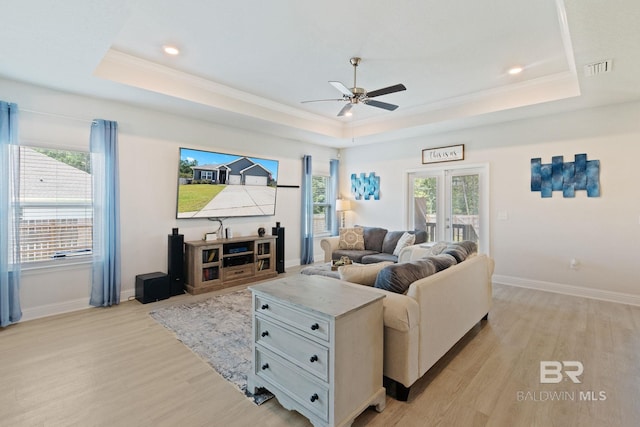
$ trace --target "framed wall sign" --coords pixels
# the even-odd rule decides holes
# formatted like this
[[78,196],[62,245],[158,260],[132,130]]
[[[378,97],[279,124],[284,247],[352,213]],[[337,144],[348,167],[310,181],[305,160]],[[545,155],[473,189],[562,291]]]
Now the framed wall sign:
[[464,160],[464,143],[459,145],[449,146],[422,150],[422,163],[426,164],[451,161]]

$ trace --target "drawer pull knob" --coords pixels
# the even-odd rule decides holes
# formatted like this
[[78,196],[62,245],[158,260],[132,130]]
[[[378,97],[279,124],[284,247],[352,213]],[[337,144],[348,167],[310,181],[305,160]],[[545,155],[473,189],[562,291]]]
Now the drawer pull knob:
[[318,361],[318,357],[317,355],[313,355],[310,359],[310,362],[313,363],[317,361]]
[[269,305],[267,304],[263,304],[261,307],[262,310],[267,310],[269,307]]
[[264,370],[268,369],[269,368],[269,364],[267,363],[266,363],[262,365],[261,369]]
[[315,393],[310,397],[310,401],[313,402],[314,402],[319,399],[319,395],[318,397],[317,393]]
[[263,331],[261,334],[262,337],[265,337],[269,335],[269,332],[267,331]]
[[319,327],[318,323],[313,323],[315,324],[311,325],[311,330],[318,330],[319,328]]

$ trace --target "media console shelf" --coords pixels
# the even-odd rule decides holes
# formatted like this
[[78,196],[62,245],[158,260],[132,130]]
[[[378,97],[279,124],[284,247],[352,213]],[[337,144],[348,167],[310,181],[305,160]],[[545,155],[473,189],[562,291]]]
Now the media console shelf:
[[244,236],[235,238],[214,240],[215,241],[185,241],[186,289],[189,293],[194,295],[278,276],[275,267],[275,246],[276,236]]

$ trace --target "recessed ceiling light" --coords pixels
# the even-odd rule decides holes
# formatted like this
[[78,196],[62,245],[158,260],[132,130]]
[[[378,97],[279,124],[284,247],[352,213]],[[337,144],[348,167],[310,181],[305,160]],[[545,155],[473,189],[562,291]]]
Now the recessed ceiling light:
[[508,73],[511,75],[516,75],[522,72],[523,70],[523,68],[519,66],[514,66],[508,70]]
[[163,50],[166,54],[174,56],[178,55],[180,52],[178,48],[174,46],[169,45],[165,45],[164,47],[163,45]]

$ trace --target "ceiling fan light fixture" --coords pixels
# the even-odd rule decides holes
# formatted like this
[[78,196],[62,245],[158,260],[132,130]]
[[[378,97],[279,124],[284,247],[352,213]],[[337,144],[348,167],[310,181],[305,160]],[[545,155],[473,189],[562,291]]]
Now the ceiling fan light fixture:
[[164,53],[171,56],[175,56],[179,55],[180,51],[178,48],[172,45],[164,45],[163,48],[162,47]]
[[302,103],[326,101],[346,101],[347,103],[340,111],[337,116],[339,117],[350,116],[350,111],[353,105],[358,104],[363,104],[384,109],[388,111],[393,111],[399,107],[396,105],[371,99],[371,98],[394,93],[406,90],[406,87],[402,84],[398,84],[379,89],[372,91],[368,91],[363,88],[357,86],[356,73],[357,68],[362,58],[357,57],[353,57],[349,59],[354,71],[353,87],[349,88],[339,81],[328,81],[333,87],[342,93],[342,98],[336,99],[322,99],[306,101],[301,101]]
[[512,75],[516,75],[521,73],[524,69],[523,67],[519,66],[513,66],[515,67],[511,67],[508,71],[508,74]]

